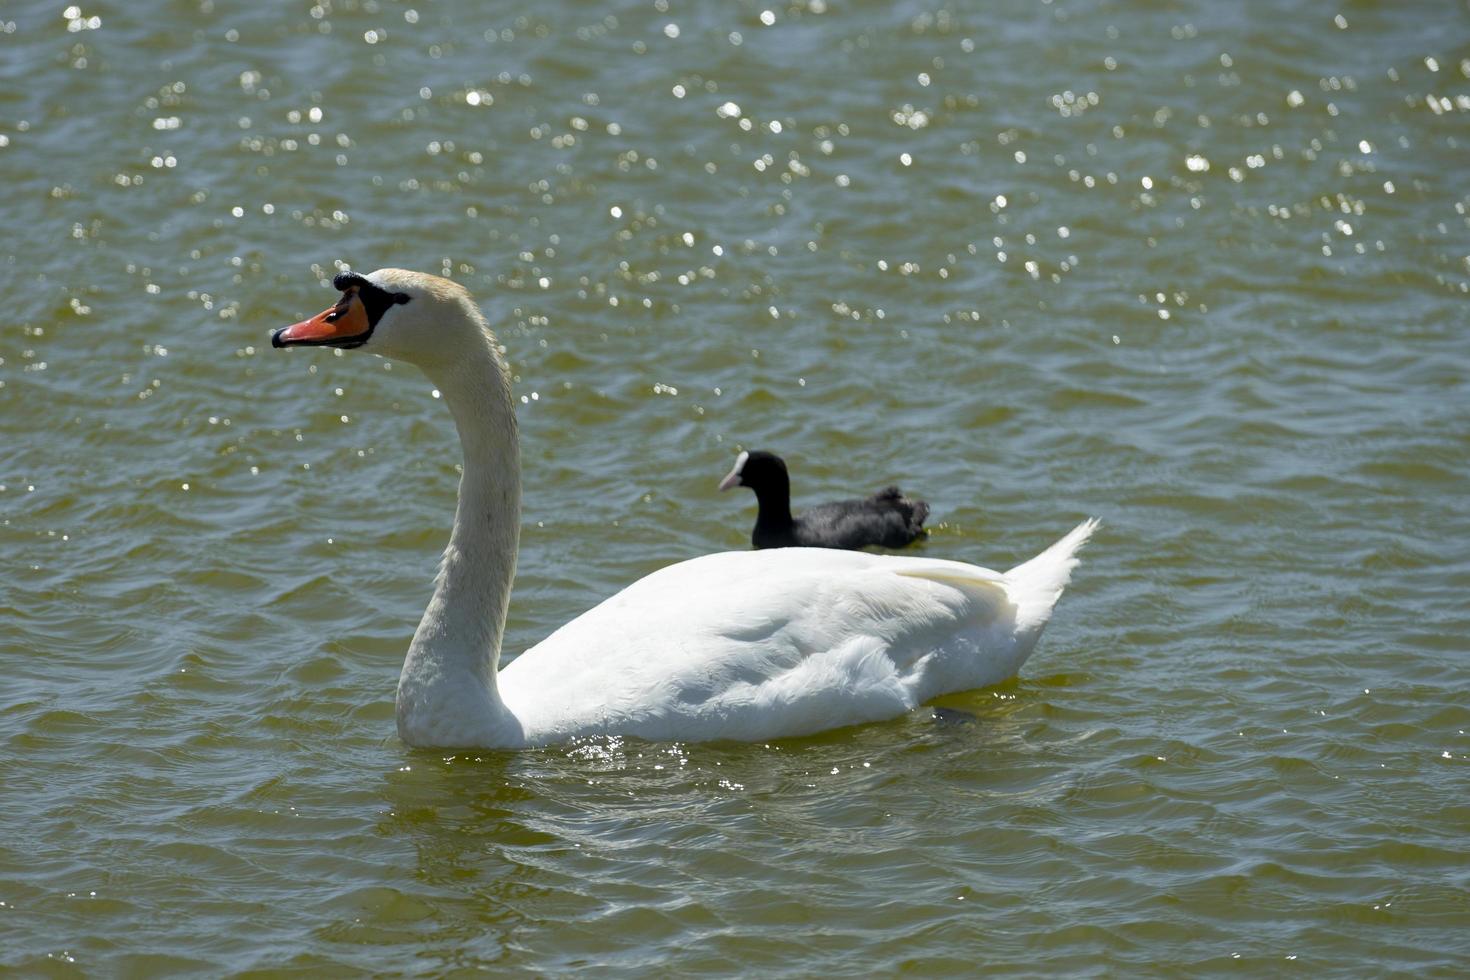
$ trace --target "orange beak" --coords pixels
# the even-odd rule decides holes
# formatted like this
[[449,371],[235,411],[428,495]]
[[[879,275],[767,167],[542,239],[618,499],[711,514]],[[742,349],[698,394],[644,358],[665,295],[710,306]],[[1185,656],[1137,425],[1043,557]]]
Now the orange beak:
[[319,345],[360,346],[372,331],[364,305],[354,289],[351,293],[344,295],[338,304],[311,318],[276,331],[272,337],[272,345],[277,348],[298,345]]

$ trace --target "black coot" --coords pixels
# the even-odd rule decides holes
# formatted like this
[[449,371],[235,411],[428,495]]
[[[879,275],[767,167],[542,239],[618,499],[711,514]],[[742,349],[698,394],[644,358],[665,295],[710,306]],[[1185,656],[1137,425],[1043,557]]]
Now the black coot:
[[732,470],[719,484],[720,491],[743,485],[754,490],[758,501],[758,515],[751,539],[756,549],[788,547],[819,547],[856,550],[871,545],[893,548],[905,546],[924,533],[922,525],[930,510],[927,503],[904,497],[898,487],[889,487],[868,498],[833,502],[811,507],[795,518],[791,515],[789,481],[785,461],[770,451],[740,452]]

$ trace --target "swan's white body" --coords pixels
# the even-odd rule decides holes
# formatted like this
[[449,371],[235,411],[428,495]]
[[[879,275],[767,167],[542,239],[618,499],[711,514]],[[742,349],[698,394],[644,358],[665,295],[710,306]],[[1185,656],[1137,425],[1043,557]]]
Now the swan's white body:
[[527,744],[547,743],[596,732],[628,733],[652,739],[770,739],[895,717],[945,692],[982,688],[1013,676],[1032,647],[1075,561],[1070,555],[1092,528],[1084,523],[1040,563],[1008,576],[958,562],[817,549],[784,549],[713,554],[667,567],[637,582],[565,625],[499,673],[499,689]]
[[1004,574],[959,562],[822,549],[785,549],[714,554],[668,566],[634,583],[561,628],[499,671],[500,643],[515,562],[519,524],[519,455],[506,367],[478,309],[465,291],[443,279],[399,270],[380,270],[367,278],[412,299],[390,309],[362,347],[419,364],[442,391],[457,424],[464,451],[464,469],[454,527],[432,598],[408,651],[397,691],[399,735],[410,745],[441,747],[524,747],[596,734],[627,735],[659,740],[773,739],[897,716],[940,694],[992,685],[1014,675],[1032,649],[1097,522],[1088,520],[1040,555]]

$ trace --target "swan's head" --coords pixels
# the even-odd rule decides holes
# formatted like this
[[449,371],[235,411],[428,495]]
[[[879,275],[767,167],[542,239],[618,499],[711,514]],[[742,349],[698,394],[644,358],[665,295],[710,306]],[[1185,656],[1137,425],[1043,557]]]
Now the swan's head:
[[759,491],[767,487],[782,488],[789,486],[789,480],[786,465],[780,457],[770,452],[757,450],[752,452],[743,451],[738,455],[733,468],[719,483],[719,490],[723,491],[738,486],[745,486]]
[[452,281],[427,274],[392,268],[365,274],[344,271],[333,278],[333,286],[342,293],[334,305],[314,317],[275,331],[271,338],[273,347],[316,346],[358,349],[418,365],[427,369],[460,356],[470,344],[483,344],[488,335],[483,317],[467,291]]

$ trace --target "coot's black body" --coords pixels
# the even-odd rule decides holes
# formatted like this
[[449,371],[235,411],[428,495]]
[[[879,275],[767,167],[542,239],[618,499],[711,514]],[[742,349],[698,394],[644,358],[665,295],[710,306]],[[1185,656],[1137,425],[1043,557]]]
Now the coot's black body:
[[895,548],[905,546],[924,533],[922,525],[930,510],[927,503],[905,497],[898,487],[888,487],[870,497],[826,503],[809,508],[797,517],[791,516],[789,478],[783,459],[769,452],[757,451],[740,454],[731,473],[720,483],[720,490],[742,485],[753,489],[758,501],[758,515],[751,539],[756,549],[788,547],[818,547],[855,550],[868,546]]

